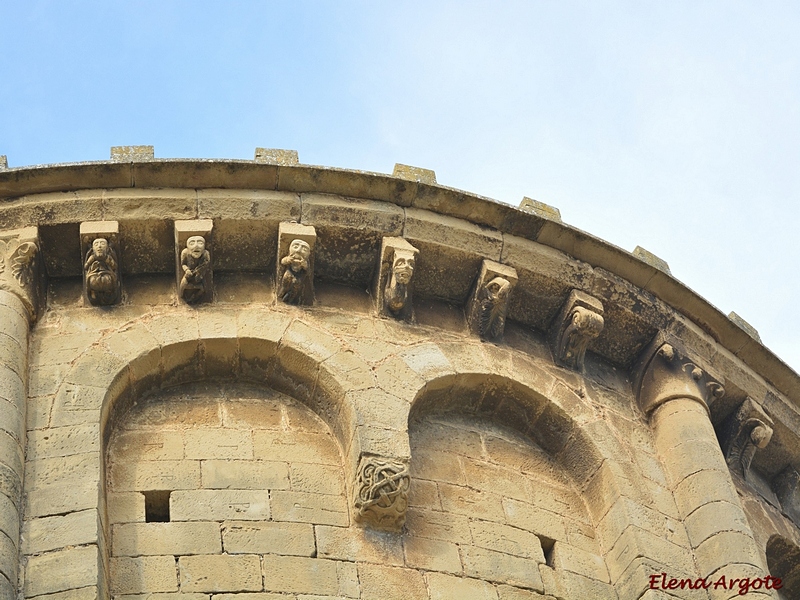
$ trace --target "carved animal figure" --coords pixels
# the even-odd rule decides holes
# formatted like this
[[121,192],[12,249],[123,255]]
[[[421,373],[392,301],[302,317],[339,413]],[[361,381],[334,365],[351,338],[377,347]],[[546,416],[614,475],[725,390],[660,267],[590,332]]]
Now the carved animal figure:
[[415,261],[412,253],[407,253],[400,251],[396,251],[394,255],[394,261],[390,277],[388,278],[386,287],[384,293],[384,303],[387,311],[396,316],[401,316],[408,304],[410,292],[410,282],[413,276]]

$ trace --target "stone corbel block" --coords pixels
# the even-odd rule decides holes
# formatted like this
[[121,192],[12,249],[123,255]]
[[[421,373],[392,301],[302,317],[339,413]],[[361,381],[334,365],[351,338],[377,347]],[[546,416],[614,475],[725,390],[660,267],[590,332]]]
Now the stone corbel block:
[[376,307],[379,314],[409,322],[414,321],[414,316],[412,292],[414,271],[416,267],[416,261],[419,251],[402,237],[383,237],[382,242],[378,273],[374,293],[376,300]]
[[499,340],[503,334],[509,299],[511,293],[518,280],[517,272],[513,268],[484,258],[481,269],[467,306],[467,318],[470,331],[483,339],[492,341]]
[[276,280],[276,291],[278,300],[289,304],[302,305],[312,305],[314,301],[314,251],[316,243],[316,232],[314,227],[291,222],[283,222],[279,224],[277,269]]
[[771,482],[771,486],[779,500],[783,511],[796,525],[800,526],[800,474],[796,468],[789,464],[785,469],[776,475]]
[[44,304],[45,297],[43,281],[43,270],[40,258],[38,228],[33,226],[20,229],[0,231],[0,290],[4,290],[14,294],[20,299],[28,312],[31,321],[35,321],[41,308]]
[[757,450],[764,448],[769,444],[773,434],[774,422],[758,404],[748,397],[733,414],[729,416],[720,430],[720,442],[728,467],[746,480],[753,459]]
[[209,302],[213,300],[212,232],[213,228],[213,221],[206,219],[201,220],[179,220],[174,222],[176,274],[176,279],[179,298],[190,304]]
[[410,484],[409,465],[407,461],[364,454],[360,459],[354,488],[355,510],[355,520],[362,524],[377,529],[392,531],[400,531],[405,521],[408,502],[408,492]]
[[80,244],[83,269],[83,296],[85,304],[96,306],[109,306],[119,303],[121,299],[121,266],[119,260],[119,225],[117,221],[94,221],[80,223]]
[[590,342],[599,336],[604,327],[603,306],[599,300],[577,289],[573,289],[551,328],[551,343],[556,363],[577,371],[583,371],[585,352]]

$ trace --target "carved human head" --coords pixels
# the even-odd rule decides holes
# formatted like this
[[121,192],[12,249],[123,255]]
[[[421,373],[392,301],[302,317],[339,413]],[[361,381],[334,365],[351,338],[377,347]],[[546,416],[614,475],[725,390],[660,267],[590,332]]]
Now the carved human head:
[[300,239],[295,239],[290,242],[288,257],[290,258],[290,266],[293,270],[304,269],[308,269],[308,261],[311,251],[310,245],[306,242]]
[[191,254],[194,258],[199,258],[202,256],[205,249],[205,240],[203,236],[190,236],[187,240],[186,245],[189,250]]
[[510,282],[504,278],[500,277],[495,277],[486,284],[486,289],[493,298],[500,299],[506,295],[510,287]]
[[393,271],[396,282],[405,285],[409,283],[413,275],[415,264],[415,256],[413,252],[401,250],[395,250],[394,254]]
[[108,249],[108,241],[104,238],[98,238],[93,241],[92,246],[93,251],[96,256],[106,256]]

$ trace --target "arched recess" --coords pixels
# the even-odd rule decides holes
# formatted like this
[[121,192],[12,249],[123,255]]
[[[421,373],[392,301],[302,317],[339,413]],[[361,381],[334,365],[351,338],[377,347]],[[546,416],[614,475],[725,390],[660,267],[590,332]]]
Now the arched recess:
[[[51,416],[54,426],[85,424],[97,427],[98,439],[88,444],[81,455],[82,482],[88,493],[95,489],[97,513],[97,535],[85,537],[87,553],[97,543],[98,587],[101,599],[108,596],[109,544],[105,481],[105,451],[116,420],[141,398],[153,391],[205,380],[251,382],[287,395],[308,407],[325,422],[334,435],[345,458],[353,445],[356,417],[345,395],[372,385],[370,369],[337,339],[321,329],[311,327],[288,311],[280,312],[262,308],[250,308],[238,311],[178,310],[129,325],[104,337],[73,363],[57,393]],[[346,478],[351,481],[353,468],[344,459]]]
[[767,561],[770,575],[782,579],[782,587],[778,594],[779,598],[787,600],[800,600],[800,547],[784,537],[776,534],[770,537],[767,543],[766,550]]
[[[469,520],[474,549],[461,548],[461,557],[516,554],[521,570],[529,574],[525,587],[564,598],[617,598],[638,597],[647,585],[643,572],[657,568],[694,576],[694,567],[683,527],[672,502],[672,516],[661,519],[652,508],[659,504],[642,486],[635,485],[637,468],[625,459],[618,437],[604,420],[593,415],[588,402],[558,378],[529,370],[528,377],[519,371],[516,378],[489,372],[467,372],[445,375],[428,382],[414,400],[409,416],[412,474],[409,515],[410,527],[427,527],[416,523],[439,521],[439,527],[456,528],[456,522],[449,522],[448,509]],[[665,564],[660,548],[647,548],[641,541],[643,534],[655,537],[641,527],[665,528],[680,538],[668,542],[681,550],[677,564]],[[465,573],[507,584],[520,586],[501,572],[494,574],[468,557],[479,566],[464,564]],[[652,524],[642,524],[643,513]],[[517,539],[517,550],[507,541]],[[532,560],[539,574],[529,567]]]

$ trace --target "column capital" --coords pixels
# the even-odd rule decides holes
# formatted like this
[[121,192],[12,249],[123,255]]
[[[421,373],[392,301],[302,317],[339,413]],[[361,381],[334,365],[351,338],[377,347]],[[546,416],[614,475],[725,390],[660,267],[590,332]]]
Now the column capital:
[[634,389],[640,408],[649,417],[656,408],[667,401],[678,398],[685,398],[697,401],[708,411],[710,404],[724,395],[724,388],[719,378],[710,373],[706,367],[688,353],[677,340],[669,339],[660,333],[641,355],[639,362],[634,371]]
[[39,310],[43,303],[43,286],[40,285],[43,273],[41,264],[38,231],[38,227],[29,227],[20,229],[0,231],[0,289],[11,293],[17,296],[25,307],[31,322],[36,320]]

